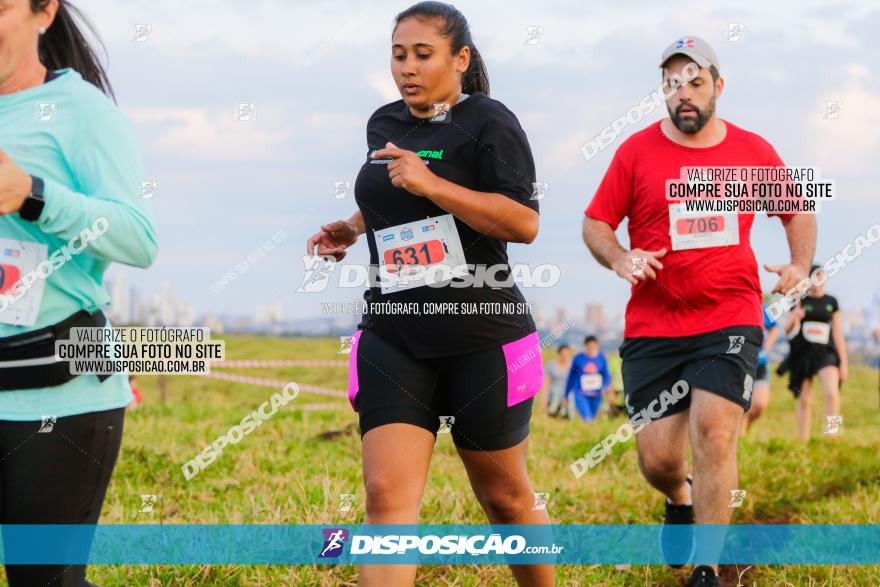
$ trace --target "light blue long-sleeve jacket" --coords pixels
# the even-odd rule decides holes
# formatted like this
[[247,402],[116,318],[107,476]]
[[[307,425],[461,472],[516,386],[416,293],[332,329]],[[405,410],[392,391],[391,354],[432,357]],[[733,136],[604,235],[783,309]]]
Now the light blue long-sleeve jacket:
[[[72,255],[46,278],[37,320],[33,325],[0,324],[0,339],[56,323],[82,309],[93,311],[107,307],[111,299],[103,284],[103,275],[112,261],[144,268],[153,263],[157,253],[157,236],[148,201],[141,196],[145,173],[131,124],[106,96],[72,69],[63,69],[58,78],[34,87],[0,97],[0,148],[26,172],[45,181],[45,206],[37,222],[23,221],[17,213],[0,216],[0,242],[44,243],[49,256],[95,226],[104,231],[78,254]],[[0,420],[38,420],[47,415],[59,417],[122,407],[132,399],[126,375],[113,375],[102,383],[92,374],[79,376],[64,385],[48,388],[0,392]],[[0,263],[15,264],[14,247],[0,247]]]

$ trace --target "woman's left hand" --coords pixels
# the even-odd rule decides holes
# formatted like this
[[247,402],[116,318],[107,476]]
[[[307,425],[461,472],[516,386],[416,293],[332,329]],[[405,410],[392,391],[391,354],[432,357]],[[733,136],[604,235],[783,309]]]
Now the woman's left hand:
[[415,152],[402,149],[388,141],[385,148],[377,151],[372,154],[373,159],[391,158],[388,168],[389,176],[393,186],[402,188],[417,196],[426,196],[431,192],[438,179],[436,175],[430,171],[425,163]]
[[0,148],[0,215],[10,214],[19,211],[22,205],[30,193],[32,185],[32,178],[20,168],[14,160],[4,151]]
[[842,362],[839,367],[839,377],[841,384],[848,379],[848,363]]

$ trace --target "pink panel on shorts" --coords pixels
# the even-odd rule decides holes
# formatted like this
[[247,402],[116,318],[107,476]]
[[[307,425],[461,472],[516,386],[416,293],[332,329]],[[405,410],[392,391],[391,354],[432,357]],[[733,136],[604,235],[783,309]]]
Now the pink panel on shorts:
[[537,331],[527,336],[502,346],[507,367],[508,390],[507,395],[507,406],[509,407],[533,397],[539,392],[543,382],[543,362],[541,354],[541,346]]
[[357,362],[357,355],[359,339],[363,331],[359,329],[351,337],[351,350],[349,358],[348,398],[353,409],[357,411],[355,404],[355,398],[359,390]]

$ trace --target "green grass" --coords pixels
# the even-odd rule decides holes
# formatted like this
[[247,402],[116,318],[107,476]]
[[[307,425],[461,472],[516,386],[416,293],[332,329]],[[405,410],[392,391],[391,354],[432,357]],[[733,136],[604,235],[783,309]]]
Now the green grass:
[[[160,405],[156,378],[140,377],[145,403],[127,415],[123,447],[104,506],[102,524],[141,523],[355,524],[363,521],[363,494],[359,436],[354,428],[328,441],[314,438],[323,431],[343,429],[357,420],[346,400],[303,393],[190,481],[185,481],[179,467],[270,396],[270,388],[183,376],[169,377],[167,404]],[[739,446],[740,486],[748,491],[744,505],[734,513],[734,523],[875,523],[880,517],[880,425],[876,371],[855,367],[842,393],[845,432],[837,440],[821,436],[821,398],[814,408],[814,438],[806,445],[795,440],[794,401],[779,378],[774,379],[769,410]],[[578,481],[570,474],[570,464],[624,421],[603,419],[591,424],[561,422],[537,413],[533,416],[529,470],[534,489],[552,494],[548,508],[554,523],[658,523],[662,515],[662,498],[645,483],[637,469],[634,441],[618,446],[610,456]],[[358,580],[353,566],[159,566],[92,566],[89,578],[103,586],[174,585],[354,585]],[[484,516],[472,493],[449,436],[442,434],[436,446],[422,506],[422,523],[484,523]],[[747,570],[743,585],[880,585],[880,568],[861,566],[763,566]],[[284,339],[226,336],[227,359],[345,359],[335,339]],[[634,566],[622,571],[609,566],[557,566],[557,585],[682,585],[688,573],[663,566]],[[513,585],[509,570],[502,566],[425,566],[420,567],[417,585]],[[348,371],[343,368],[297,368],[293,369],[228,369],[239,373],[344,390]],[[354,493],[358,496],[353,513],[337,513],[338,493]],[[152,513],[139,513],[141,494],[157,494],[159,502]],[[303,405],[337,403],[340,408],[308,410]],[[736,585],[737,568],[724,571]]]

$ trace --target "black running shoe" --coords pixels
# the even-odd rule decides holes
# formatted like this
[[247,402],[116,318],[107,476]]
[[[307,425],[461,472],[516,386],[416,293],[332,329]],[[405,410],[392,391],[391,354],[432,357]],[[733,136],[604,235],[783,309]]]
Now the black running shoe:
[[[681,568],[693,557],[695,545],[693,524],[695,523],[695,517],[693,505],[679,505],[670,503],[667,498],[665,505],[664,521],[660,531],[660,547],[665,559],[672,568]],[[692,478],[689,474],[685,480],[692,486]]]
[[685,587],[720,587],[720,582],[718,577],[710,566],[701,565],[695,568]]

